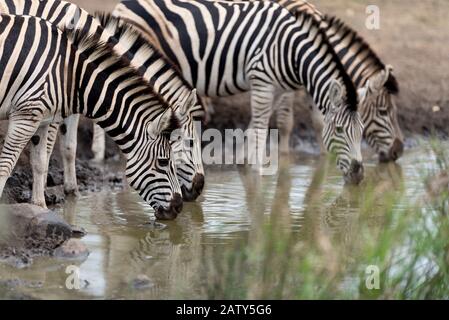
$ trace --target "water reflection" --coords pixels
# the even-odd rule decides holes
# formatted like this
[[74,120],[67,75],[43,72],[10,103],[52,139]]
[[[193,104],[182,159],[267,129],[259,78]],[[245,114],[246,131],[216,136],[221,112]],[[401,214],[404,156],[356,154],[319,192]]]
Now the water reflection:
[[[293,157],[281,159],[278,174],[274,176],[260,176],[244,167],[222,170],[209,170],[205,192],[200,202],[185,204],[183,212],[176,220],[160,224],[152,222],[154,212],[134,192],[126,191],[117,193],[106,191],[67,201],[59,211],[69,223],[83,227],[89,234],[82,239],[92,253],[86,261],[79,263],[82,278],[87,285],[78,291],[65,289],[65,266],[74,262],[62,262],[47,258],[37,262],[28,270],[12,270],[0,265],[0,279],[22,277],[42,280],[42,289],[23,287],[17,289],[41,298],[204,298],[204,284],[210,275],[205,267],[226,250],[239,250],[237,243],[246,243],[250,246],[278,237],[288,237],[289,241],[313,247],[325,236],[332,242],[347,250],[356,245],[362,224],[378,228],[382,228],[384,211],[391,206],[398,207],[410,200],[411,195],[410,188],[422,187],[417,178],[414,160],[405,156],[402,161],[404,168],[397,164],[367,164],[366,169],[366,180],[360,187],[345,187],[332,159]],[[149,280],[144,289],[135,286],[135,280],[143,275]],[[402,201],[393,204],[389,203],[391,194]],[[266,225],[271,225],[271,234],[266,233]]]

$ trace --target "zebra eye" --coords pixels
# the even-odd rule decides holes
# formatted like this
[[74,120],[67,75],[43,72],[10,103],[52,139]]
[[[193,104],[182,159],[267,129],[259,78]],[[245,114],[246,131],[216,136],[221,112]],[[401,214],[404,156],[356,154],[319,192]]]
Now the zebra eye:
[[343,128],[341,126],[337,126],[336,129],[336,133],[338,134],[342,134],[343,132]]
[[387,116],[388,116],[388,111],[386,110],[379,110],[379,115],[384,117]]
[[159,158],[158,160],[158,164],[160,167],[164,167],[168,166],[169,162],[169,159],[167,158]]

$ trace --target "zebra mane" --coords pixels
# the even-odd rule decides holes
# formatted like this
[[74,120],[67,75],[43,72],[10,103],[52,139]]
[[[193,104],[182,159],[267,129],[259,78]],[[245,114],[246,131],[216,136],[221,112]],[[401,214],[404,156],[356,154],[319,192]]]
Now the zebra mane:
[[321,35],[321,41],[326,44],[328,48],[328,52],[332,55],[332,62],[335,63],[338,73],[342,80],[342,84],[345,89],[346,95],[346,104],[348,105],[348,109],[352,111],[357,111],[358,105],[358,96],[357,91],[353,82],[342,64],[340,59],[328,39],[324,29],[322,29],[319,21],[317,21],[315,17],[309,13],[304,11],[295,11],[295,15],[298,20],[303,20],[303,24],[307,24],[310,23],[311,27],[315,29],[316,33],[315,38],[319,35]]
[[[102,27],[116,37],[117,42],[128,42],[133,43],[133,46],[139,48],[135,55],[138,59],[140,56],[143,60],[148,59],[149,56],[162,62],[174,71],[178,76],[183,85],[191,91],[194,89],[185,79],[179,67],[171,62],[158,48],[150,43],[146,38],[142,36],[141,32],[130,24],[125,22],[124,20],[109,13],[96,11],[94,15]],[[201,121],[205,122],[205,116],[206,112],[203,101],[199,95],[197,95],[198,102],[197,103],[201,108],[202,114]]]
[[117,36],[116,39],[120,42],[131,42],[136,44],[134,45],[140,49],[136,53],[136,55],[141,55],[145,58],[148,58],[148,54],[151,54],[154,58],[162,61],[171,68],[174,69],[183,83],[189,90],[193,90],[193,88],[184,78],[181,74],[181,72],[177,65],[173,64],[158,48],[150,43],[147,39],[142,36],[141,32],[130,24],[118,17],[114,17],[111,13],[101,12],[95,12],[95,17],[103,28],[110,31],[113,35]]
[[[356,43],[360,46],[359,51],[366,53],[366,60],[370,61],[371,65],[374,65],[378,72],[387,68],[378,56],[370,46],[357,32],[347,25],[340,19],[335,16],[329,15],[325,15],[324,20],[328,22],[327,30],[334,28],[336,33],[345,35],[345,37],[350,36],[350,45]],[[392,94],[399,94],[399,85],[394,75],[390,72],[388,79],[384,85],[388,92]]]
[[[116,54],[110,44],[100,40],[100,36],[97,34],[92,34],[85,30],[74,28],[66,28],[62,28],[63,33],[65,33],[67,37],[76,48],[82,51],[82,55],[87,56],[93,60],[106,56],[115,70],[123,70],[129,76],[127,79],[132,85],[146,87],[147,92],[158,99],[162,109],[171,108],[167,102],[157,93],[153,90],[149,83],[132,67],[129,60]],[[173,131],[174,130],[180,128],[180,121],[173,111],[170,123],[169,130]]]

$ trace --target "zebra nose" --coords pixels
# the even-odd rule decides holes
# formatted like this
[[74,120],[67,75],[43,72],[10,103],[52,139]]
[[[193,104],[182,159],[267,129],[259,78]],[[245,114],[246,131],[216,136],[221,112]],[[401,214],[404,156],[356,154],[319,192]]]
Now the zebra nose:
[[184,201],[190,202],[191,201],[195,201],[202,192],[202,191],[204,187],[204,175],[202,174],[195,174],[195,175],[192,182],[192,186],[191,190],[189,190],[185,187],[183,185],[182,190],[182,192]]
[[193,180],[193,187],[197,194],[198,195],[202,193],[204,186],[204,175],[202,174],[196,174]]
[[363,180],[364,176],[364,170],[363,165],[360,161],[354,160],[352,160],[350,166],[348,173],[345,176],[345,181],[350,184],[358,184]]
[[183,206],[183,203],[182,198],[180,194],[176,193],[171,200],[168,208],[164,208],[161,206],[157,209],[155,215],[157,219],[162,220],[174,220],[177,216],[182,210]]
[[355,174],[359,174],[359,173],[363,172],[363,167],[362,163],[356,160],[352,160],[351,162],[350,169],[351,173]]
[[396,138],[393,143],[391,147],[389,152],[390,154],[390,159],[394,161],[395,161],[401,157],[403,153],[404,149],[404,145],[402,141]]
[[180,194],[176,193],[171,201],[170,206],[172,208],[179,214],[182,210],[183,206],[183,203],[182,198]]

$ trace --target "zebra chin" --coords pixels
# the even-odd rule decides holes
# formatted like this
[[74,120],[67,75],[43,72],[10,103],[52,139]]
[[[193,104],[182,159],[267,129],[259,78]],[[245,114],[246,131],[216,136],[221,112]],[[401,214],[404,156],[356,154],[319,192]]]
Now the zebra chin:
[[187,202],[190,202],[195,201],[202,192],[204,187],[204,175],[202,174],[196,174],[192,182],[192,187],[189,189],[184,185],[181,186],[183,200]]
[[181,213],[183,207],[183,203],[182,198],[180,194],[176,193],[173,197],[167,209],[162,206],[155,208],[155,215],[158,220],[172,220],[176,219],[178,214]]

